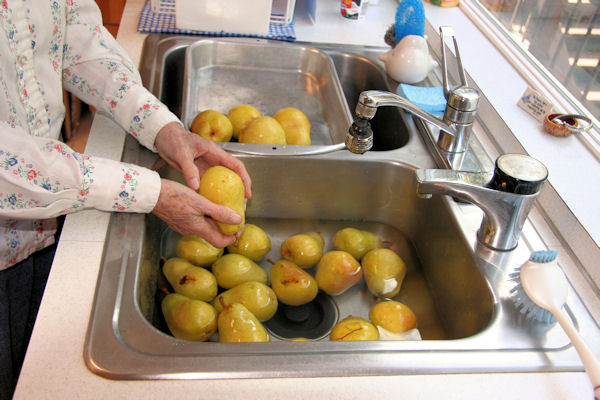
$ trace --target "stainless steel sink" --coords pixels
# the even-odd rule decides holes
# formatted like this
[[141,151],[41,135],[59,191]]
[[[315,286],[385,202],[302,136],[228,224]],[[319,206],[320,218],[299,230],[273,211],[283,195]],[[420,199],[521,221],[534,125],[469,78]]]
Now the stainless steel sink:
[[[93,372],[112,379],[202,379],[219,378],[337,376],[427,373],[537,371],[581,371],[581,362],[559,326],[533,323],[520,314],[511,299],[509,274],[528,257],[527,231],[516,251],[496,252],[476,245],[475,233],[482,218],[478,208],[442,196],[424,200],[415,195],[414,169],[434,167],[434,162],[403,112],[391,108],[388,114],[379,114],[382,150],[359,155],[346,151],[299,157],[240,155],[253,179],[253,198],[248,202],[247,217],[270,234],[273,246],[266,258],[278,259],[280,242],[292,234],[312,230],[321,231],[329,250],[334,231],[350,225],[375,232],[408,263],[408,276],[397,299],[410,305],[417,314],[422,340],[362,342],[329,342],[327,336],[308,342],[289,342],[274,334],[273,342],[236,344],[212,342],[197,343],[174,339],[165,327],[160,314],[161,257],[172,256],[172,243],[177,237],[164,223],[151,215],[112,214],[85,350],[85,362]],[[150,36],[144,50],[141,69],[145,84],[176,112],[181,111],[181,88],[185,47],[198,38]],[[383,49],[345,48],[321,48],[331,55],[351,110],[358,93],[365,89],[393,89],[394,82],[389,81],[375,57]],[[368,310],[375,300],[362,284],[330,299],[336,320],[351,314],[368,318]],[[571,289],[568,310],[582,332],[596,349],[600,344],[598,330],[576,294]],[[151,166],[155,157],[128,137],[123,159]],[[160,171],[163,176],[178,180],[182,177],[168,167]],[[260,264],[267,270],[271,264],[265,260]]]

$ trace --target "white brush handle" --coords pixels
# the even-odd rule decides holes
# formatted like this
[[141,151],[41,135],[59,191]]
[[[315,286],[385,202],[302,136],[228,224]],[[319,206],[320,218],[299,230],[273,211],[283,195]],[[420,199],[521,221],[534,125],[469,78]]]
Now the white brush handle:
[[561,326],[570,339],[577,352],[580,357],[594,389],[594,394],[596,399],[600,399],[600,362],[575,328],[563,308],[562,307],[555,310],[554,315]]

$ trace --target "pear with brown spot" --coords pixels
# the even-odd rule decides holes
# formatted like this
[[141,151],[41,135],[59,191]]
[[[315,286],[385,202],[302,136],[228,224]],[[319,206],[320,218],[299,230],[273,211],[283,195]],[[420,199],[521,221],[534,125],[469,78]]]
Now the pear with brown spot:
[[280,260],[272,266],[270,272],[271,286],[277,296],[278,300],[282,303],[293,306],[299,306],[310,302],[318,295],[318,286],[316,280],[308,273],[292,262],[287,260]]
[[167,260],[164,264],[162,270],[164,275],[173,288],[174,291],[189,298],[209,302],[217,295],[218,290],[216,277],[211,272],[201,267],[196,266],[184,259],[175,257]]

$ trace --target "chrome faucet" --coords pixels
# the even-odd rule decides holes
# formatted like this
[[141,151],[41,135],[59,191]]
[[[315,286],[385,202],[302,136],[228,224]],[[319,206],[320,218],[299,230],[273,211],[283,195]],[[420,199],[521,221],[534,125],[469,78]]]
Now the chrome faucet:
[[482,222],[477,234],[478,240],[484,245],[495,250],[509,251],[516,247],[525,221],[548,176],[548,172],[545,166],[537,160],[528,156],[519,154],[506,154],[499,157],[496,161],[493,174],[460,171],[441,169],[421,169],[416,171],[417,185],[417,194],[423,197],[428,197],[433,194],[449,195],[477,205],[483,210],[484,214]]
[[[375,116],[378,106],[397,106],[434,125],[440,129],[440,133],[434,147],[440,152],[446,167],[452,169],[460,169],[469,138],[473,122],[475,118],[480,96],[477,90],[468,86],[465,72],[463,68],[454,31],[451,27],[441,26],[440,31],[442,54],[443,82],[444,92],[447,102],[443,118],[435,116],[396,94],[384,91],[369,90],[361,93],[355,111],[357,118],[348,131],[345,140],[346,147],[352,152],[361,154],[369,150],[373,143],[373,133],[368,122]],[[445,40],[446,36],[453,38],[461,84],[450,89],[448,79],[448,71],[446,59]]]

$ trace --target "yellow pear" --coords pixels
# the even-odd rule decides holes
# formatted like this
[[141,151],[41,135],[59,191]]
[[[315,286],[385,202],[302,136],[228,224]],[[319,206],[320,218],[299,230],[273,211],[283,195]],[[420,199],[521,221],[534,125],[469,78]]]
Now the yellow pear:
[[311,145],[311,140],[310,133],[311,127],[310,122],[306,115],[299,109],[291,107],[286,107],[276,112],[273,117],[280,123],[285,133],[287,144],[298,145]]
[[294,235],[288,238],[281,244],[280,251],[283,258],[293,262],[303,268],[310,268],[317,264],[323,255],[323,248],[324,242],[320,234],[316,232],[309,232],[306,233]]
[[185,340],[196,341],[207,341],[217,330],[217,314],[213,306],[203,301],[191,299],[176,293],[168,294],[162,301],[161,308],[168,327],[174,337]]
[[270,336],[262,324],[243,304],[236,303],[225,306],[223,310],[218,317],[218,322],[219,342],[231,342],[235,343],[246,342],[270,342]]
[[311,237],[318,243],[321,248],[324,248],[324,240],[322,236],[319,232],[312,231],[310,232],[306,232],[307,235]]
[[405,278],[407,270],[405,263],[394,251],[384,248],[379,248],[367,252],[361,261],[366,284],[371,293],[378,297],[382,297],[391,298],[397,295]]
[[380,326],[388,331],[395,333],[402,333],[409,330],[417,328],[417,317],[411,308],[401,302],[395,301],[384,301],[376,304],[372,307],[369,313],[369,318],[374,325]]
[[224,114],[214,110],[205,110],[198,114],[194,119],[189,130],[195,133],[206,139],[218,142],[227,142],[231,140],[233,129],[231,122]]
[[317,267],[315,278],[320,289],[333,296],[341,294],[361,280],[363,273],[360,263],[350,254],[344,251],[330,251],[323,255]]
[[175,257],[167,260],[164,264],[162,270],[164,275],[175,291],[176,292],[190,298],[207,302],[212,300],[217,294],[218,290],[216,277],[211,272],[201,267],[196,266],[184,259]]
[[360,230],[355,228],[347,227],[336,232],[333,239],[333,244],[336,249],[346,251],[353,255],[357,260],[361,260],[364,255],[370,250],[383,247],[383,243],[379,237],[371,232],[364,230]]
[[246,127],[251,121],[261,116],[260,111],[253,106],[248,104],[244,104],[236,106],[230,109],[227,116],[232,124],[233,130],[233,138],[238,139],[240,131]]
[[262,116],[251,121],[239,134],[238,142],[247,143],[274,144],[284,145],[287,143],[285,133],[279,122],[272,117],[268,116]]
[[336,324],[332,329],[330,333],[330,340],[335,341],[356,341],[360,340],[364,341],[369,340],[379,340],[379,332],[373,324],[366,320],[359,317],[349,316]]
[[239,303],[245,306],[257,318],[261,321],[266,321],[273,317],[277,310],[278,306],[278,301],[275,293],[272,288],[260,282],[250,281],[236,286],[233,288],[219,294],[213,301],[214,306],[217,312],[221,312],[226,306],[235,303]]
[[293,306],[297,306],[305,304],[313,300],[318,295],[318,286],[316,280],[308,273],[292,262],[287,260],[280,260],[272,266],[270,271],[271,285],[277,296],[278,300],[282,303]]
[[254,261],[258,261],[264,257],[271,249],[271,240],[265,231],[259,227],[253,224],[246,224],[240,237],[232,244],[227,247],[228,252],[243,255]]
[[222,233],[226,235],[233,235],[242,229],[244,225],[245,215],[245,188],[242,180],[238,174],[231,170],[223,166],[214,166],[207,169],[201,178],[198,193],[214,203],[226,206],[232,209],[242,216],[242,223],[235,225],[222,223],[217,221],[216,223]]
[[176,245],[176,253],[178,257],[183,258],[189,261],[193,264],[202,267],[208,267],[222,255],[224,250],[215,247],[204,239],[196,235],[185,235],[179,239]]
[[251,281],[257,281],[266,284],[268,280],[267,272],[259,265],[250,259],[242,255],[233,253],[229,253],[219,258],[212,266],[212,270],[220,287],[225,289],[229,289],[244,282]]

